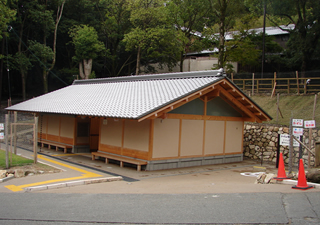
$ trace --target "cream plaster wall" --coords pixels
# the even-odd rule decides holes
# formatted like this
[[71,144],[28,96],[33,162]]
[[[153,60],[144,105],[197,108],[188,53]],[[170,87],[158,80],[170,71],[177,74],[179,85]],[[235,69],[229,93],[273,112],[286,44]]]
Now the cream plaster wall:
[[41,117],[38,122],[38,132],[42,131],[43,134],[46,134],[47,132],[47,125],[48,117],[47,115],[43,115],[41,120]]
[[75,118],[71,116],[61,116],[61,122],[60,135],[61,137],[74,138],[74,134]]
[[141,122],[135,121],[126,120],[125,122],[124,141],[124,148],[132,149],[136,150],[145,151],[147,152],[149,149],[149,138],[150,122],[149,120],[145,120]]
[[59,116],[54,116],[50,115],[49,117],[48,115],[48,134],[59,136],[59,132],[60,118]]
[[181,137],[181,145],[180,156],[185,156],[202,155],[203,143],[204,122],[201,120],[182,120]]
[[206,155],[215,154],[222,154],[224,149],[224,140],[225,121],[206,121],[205,146],[205,150],[204,154]]
[[[200,57],[194,57],[185,59],[183,63],[183,72],[194,71],[212,70],[213,67],[218,63],[218,59],[215,57],[204,57],[198,56]],[[165,73],[180,72],[180,67],[178,63],[170,72],[167,66],[160,68],[158,64],[153,63],[149,65],[152,66],[156,69],[157,73]],[[228,62],[233,65],[233,70],[237,72],[238,68],[238,63],[234,62]],[[143,67],[141,73],[143,74],[147,67]]]
[[104,119],[106,120],[102,120],[101,129],[101,134],[100,140],[101,144],[105,144],[114,146],[121,147],[122,143],[122,124],[123,122],[121,120],[115,121],[112,119]]
[[154,122],[154,132],[153,149],[153,153],[152,158],[171,157],[177,157],[178,155],[179,141],[179,134],[180,120],[178,119],[155,119]]
[[237,153],[242,152],[243,134],[244,121],[227,121],[226,128],[226,134],[225,149],[225,153]]

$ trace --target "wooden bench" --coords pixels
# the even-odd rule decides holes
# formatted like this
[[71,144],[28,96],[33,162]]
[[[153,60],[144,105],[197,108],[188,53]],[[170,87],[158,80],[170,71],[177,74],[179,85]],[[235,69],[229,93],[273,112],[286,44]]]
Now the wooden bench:
[[137,171],[141,171],[141,165],[147,165],[147,162],[145,161],[140,160],[136,159],[129,158],[122,156],[114,155],[102,152],[92,152],[92,160],[95,160],[96,155],[97,156],[105,158],[105,162],[108,163],[109,163],[109,159],[115,160],[120,162],[120,167],[123,167],[123,162],[129,163],[132,164],[137,165]]
[[41,140],[41,143],[40,140],[38,140],[38,143],[40,143],[42,148],[43,147],[44,147],[45,144],[48,145],[48,149],[51,149],[51,146],[54,146],[57,152],[59,148],[62,148],[64,151],[64,153],[67,153],[67,149],[71,149],[74,148],[70,145],[62,143],[46,140]]

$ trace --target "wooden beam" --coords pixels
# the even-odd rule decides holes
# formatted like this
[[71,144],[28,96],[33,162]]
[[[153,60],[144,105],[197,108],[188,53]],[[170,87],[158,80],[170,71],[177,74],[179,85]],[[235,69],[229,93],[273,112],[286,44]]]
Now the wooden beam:
[[151,160],[152,159],[153,151],[153,146],[154,130],[154,120],[150,120],[149,135],[149,145],[148,156],[148,160]]
[[211,92],[213,88],[211,87],[216,87],[218,84],[223,82],[224,81],[220,81],[212,85],[211,85],[200,90],[190,95],[178,100],[177,101],[166,106],[154,112],[139,119],[138,122],[140,122],[146,119],[154,119],[159,117],[164,113],[166,113],[170,111],[183,105],[184,104],[197,98],[199,98],[199,96],[205,95],[210,92]]
[[207,120],[224,121],[241,121],[245,120],[246,121],[250,121],[254,122],[255,120],[249,117],[235,117],[217,116],[211,116],[205,115],[207,116],[201,115],[196,115],[178,114],[173,114],[167,113],[168,117],[166,118],[173,119],[181,119],[198,120]]
[[179,136],[178,151],[178,158],[180,158],[181,154],[181,147],[182,133],[182,119],[180,119],[179,122]]
[[216,97],[220,96],[220,91],[219,90],[216,90],[212,91],[205,95],[209,98],[212,97]]
[[[251,107],[256,109],[256,111],[258,111],[262,113],[262,114],[266,119],[267,120],[269,121],[270,119],[265,113],[261,112],[261,111],[258,107],[254,106],[254,103],[249,99],[240,92],[242,91],[238,91],[240,90],[235,89],[236,93],[247,100],[247,101],[251,106]],[[230,82],[226,80],[227,84],[232,87],[234,86],[230,83]]]
[[248,115],[254,118],[256,118],[257,122],[260,123],[261,123],[261,119],[260,119],[254,115],[254,113],[248,109],[243,105],[233,96],[231,94],[221,87],[219,87],[222,94],[225,96],[233,103],[244,112]]
[[207,116],[206,118],[207,110],[207,101],[208,97],[206,96],[205,96],[204,111],[204,117],[203,124],[204,122],[203,131],[203,141],[202,152],[202,156],[206,155],[205,154],[205,143],[206,139],[205,141],[206,133],[206,120]]

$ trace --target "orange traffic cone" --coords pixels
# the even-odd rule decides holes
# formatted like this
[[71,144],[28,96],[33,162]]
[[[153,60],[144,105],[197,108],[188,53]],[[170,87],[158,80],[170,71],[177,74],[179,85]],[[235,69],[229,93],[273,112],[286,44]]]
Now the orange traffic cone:
[[305,190],[310,189],[315,187],[313,186],[309,186],[307,185],[305,173],[304,168],[303,160],[301,159],[300,158],[299,168],[298,181],[297,185],[291,187],[294,189],[298,189]]
[[278,180],[289,179],[286,175],[284,164],[283,156],[281,152],[280,154],[279,163],[278,169],[278,173],[277,177],[272,178]]

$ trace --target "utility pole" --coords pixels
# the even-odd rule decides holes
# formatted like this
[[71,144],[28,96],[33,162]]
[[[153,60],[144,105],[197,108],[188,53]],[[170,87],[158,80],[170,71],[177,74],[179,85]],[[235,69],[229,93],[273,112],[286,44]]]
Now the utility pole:
[[264,7],[263,22],[263,36],[262,51],[262,60],[261,64],[262,68],[261,74],[261,78],[263,78],[264,69],[265,53],[265,35],[266,19],[266,0],[264,0]]

